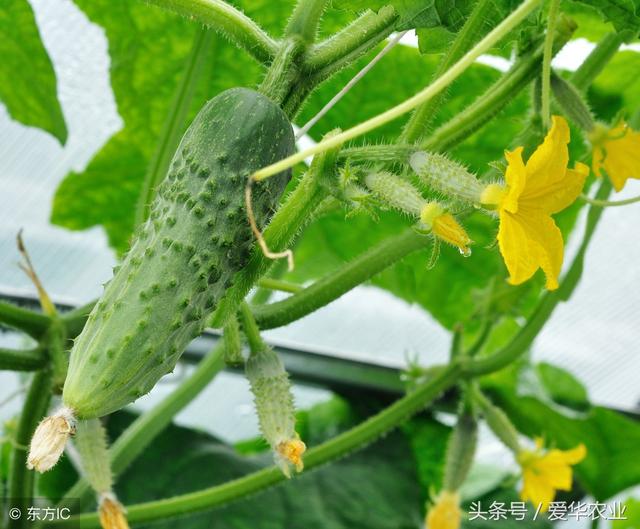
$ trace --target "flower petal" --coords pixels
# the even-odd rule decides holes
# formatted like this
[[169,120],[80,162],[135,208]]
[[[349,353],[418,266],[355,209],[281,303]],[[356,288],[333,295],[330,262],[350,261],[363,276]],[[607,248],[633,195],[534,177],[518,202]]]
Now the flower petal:
[[565,178],[554,183],[547,188],[547,193],[541,201],[540,205],[548,214],[553,214],[563,210],[572,204],[578,197],[582,191],[586,179],[589,174],[589,167],[581,163],[577,163],[574,169],[567,169]]
[[501,207],[512,213],[517,213],[518,209],[518,203],[521,195],[525,188],[527,180],[526,169],[522,157],[523,148],[519,147],[512,151],[505,151],[505,157],[508,163],[507,169],[505,175],[505,179],[507,186],[507,193],[503,200]]
[[569,157],[567,144],[568,145],[570,138],[569,126],[564,118],[553,115],[552,126],[542,143],[528,160],[526,165],[527,181],[526,187],[521,196],[521,201],[531,201],[538,204],[548,195],[552,195],[558,184],[565,179]]
[[554,500],[555,494],[554,488],[541,476],[540,476],[532,469],[525,468],[523,471],[523,486],[520,497],[524,501],[529,501],[535,506],[542,505],[541,511],[546,512],[549,503]]
[[[609,135],[617,139],[605,140],[603,165],[616,191],[620,191],[624,186],[627,179],[632,178],[640,179],[640,133],[633,130],[625,125],[610,131]],[[596,150],[594,150],[594,165],[596,162]]]
[[558,287],[558,279],[563,259],[563,243],[562,236],[553,219],[541,211],[520,206],[519,213],[514,215],[506,211],[501,211],[498,238],[499,247],[510,275],[509,282],[515,285],[520,284],[532,277],[538,268],[542,268],[547,278],[546,288],[552,290]]

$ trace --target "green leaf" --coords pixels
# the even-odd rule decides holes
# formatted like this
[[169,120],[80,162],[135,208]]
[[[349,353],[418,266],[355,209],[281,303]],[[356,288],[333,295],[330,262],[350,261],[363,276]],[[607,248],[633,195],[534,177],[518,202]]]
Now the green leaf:
[[540,363],[536,365],[537,373],[544,387],[549,394],[552,400],[558,404],[577,410],[586,410],[590,405],[586,389],[572,374],[565,370],[551,364],[545,363]]
[[589,94],[590,101],[593,105],[598,117],[602,119],[613,120],[619,112],[628,115],[637,110],[640,105],[640,79],[636,74],[640,69],[640,53],[632,51],[624,51],[617,53],[604,70],[597,78]]
[[[101,224],[107,232],[110,244],[119,251],[125,250],[134,227],[135,212],[148,164],[156,148],[177,86],[181,78],[196,28],[186,20],[143,3],[75,0],[92,21],[103,27],[107,35],[111,60],[111,80],[119,112],[124,122],[124,128],[108,141],[83,172],[71,172],[61,184],[54,199],[52,222],[77,231]],[[203,77],[203,84],[194,96],[191,117],[210,96],[233,86],[251,86],[257,81],[259,69],[256,64],[221,38],[216,37],[205,70],[210,74]]]
[[[478,0],[468,1],[462,1],[450,0],[446,2],[435,3],[434,7],[438,13],[435,24],[422,24],[417,31],[420,51],[424,53],[441,53],[445,52],[454,39],[457,33],[463,26],[466,20],[471,13]],[[521,3],[516,0],[494,0],[489,2],[483,13],[483,30],[480,34],[486,34],[514,10]],[[447,4],[455,4],[453,8]]]
[[611,22],[617,31],[629,30],[636,36],[640,25],[640,0],[572,0],[572,2],[581,3],[596,9],[605,21]]
[[55,73],[49,56],[41,40],[33,11],[27,0],[4,0],[0,6],[0,88],[0,99],[6,106],[12,118],[28,126],[41,128],[51,134],[64,144],[67,138],[67,129],[62,110],[57,95],[57,83]]
[[417,465],[418,478],[420,482],[424,501],[428,499],[429,492],[439,490],[442,484],[446,451],[451,428],[431,418],[419,416],[403,426],[402,430],[408,437]]
[[582,463],[575,467],[576,475],[582,486],[600,501],[605,501],[621,491],[640,482],[640,423],[616,412],[600,407],[592,407],[588,413],[577,417],[569,417],[532,397],[517,397],[512,392],[496,390],[494,394],[496,403],[502,407],[520,431],[530,437],[542,437],[550,444],[562,449],[570,449],[583,442],[587,449],[587,457]]

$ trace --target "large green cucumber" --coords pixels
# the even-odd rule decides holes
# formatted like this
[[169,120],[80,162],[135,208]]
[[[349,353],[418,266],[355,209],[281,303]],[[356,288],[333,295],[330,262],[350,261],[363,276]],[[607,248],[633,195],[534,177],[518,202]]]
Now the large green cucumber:
[[[248,260],[253,243],[244,203],[244,191],[248,176],[256,170],[291,154],[295,148],[291,124],[280,108],[264,96],[248,89],[231,89],[210,100],[199,113],[185,134],[173,159],[167,176],[159,188],[148,220],[138,231],[131,249],[91,313],[84,329],[74,344],[62,400],[78,418],[87,419],[113,412],[148,392],[164,374],[171,371],[188,343],[202,331],[207,318]],[[264,225],[273,212],[291,174],[283,173],[254,187],[253,204],[258,225]]]

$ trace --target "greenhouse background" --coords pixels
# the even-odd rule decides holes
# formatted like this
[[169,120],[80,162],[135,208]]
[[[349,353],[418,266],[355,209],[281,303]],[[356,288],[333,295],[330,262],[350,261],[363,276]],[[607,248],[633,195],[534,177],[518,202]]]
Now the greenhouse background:
[[[70,0],[31,0],[42,35],[57,72],[59,96],[69,129],[69,139],[64,147],[44,132],[11,121],[4,107],[0,105],[0,297],[34,298],[34,286],[19,269],[15,238],[20,228],[40,278],[55,301],[76,307],[98,296],[116,260],[100,227],[75,233],[49,224],[51,199],[58,184],[69,170],[81,170],[94,154],[121,125],[109,83],[109,61],[103,31],[89,22]],[[534,354],[537,361],[549,361],[570,371],[584,382],[594,403],[640,415],[640,388],[637,381],[640,370],[639,329],[640,290],[638,286],[640,206],[607,209],[586,258],[587,271],[570,303],[559,307],[535,343]],[[304,354],[334,357],[399,370],[407,365],[407,360],[417,358],[424,365],[436,364],[446,359],[451,335],[421,308],[412,306],[375,287],[359,287],[333,304],[289,326],[264,333],[270,342]],[[232,443],[252,436],[258,432],[250,394],[244,378],[232,373],[224,373],[177,418],[178,423],[201,427]],[[556,68],[575,69],[591,48],[584,40],[573,42],[555,59]],[[134,408],[146,409],[169,392],[190,367],[185,367],[168,376],[152,393],[135,403]],[[331,393],[318,385],[296,386],[297,406],[304,408],[328,399]],[[485,433],[479,460],[488,463],[510,463],[512,457]],[[0,401],[4,401],[19,388],[19,375],[2,371],[0,375]],[[20,409],[19,396],[2,404],[0,418],[4,420]],[[640,182],[630,181],[620,199],[640,194]],[[17,336],[6,333],[0,335],[1,345],[17,346]],[[485,64],[503,69],[505,59],[482,57]],[[640,54],[640,44],[626,47]],[[225,406],[210,406],[224,398]],[[414,45],[410,35],[402,43]]]

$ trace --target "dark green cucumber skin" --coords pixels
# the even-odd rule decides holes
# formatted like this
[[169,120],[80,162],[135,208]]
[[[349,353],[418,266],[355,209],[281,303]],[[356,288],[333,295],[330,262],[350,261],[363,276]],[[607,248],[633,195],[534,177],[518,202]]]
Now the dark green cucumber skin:
[[[255,242],[248,223],[243,194],[249,174],[294,152],[294,139],[291,124],[280,108],[264,96],[251,90],[237,88],[226,91],[209,101],[198,114],[182,139],[166,177],[158,189],[148,221],[138,230],[134,243],[90,315],[86,325],[72,348],[68,373],[63,392],[63,402],[81,419],[103,416],[117,410],[150,391],[161,377],[172,370],[187,344],[202,332],[207,318],[249,259]],[[253,207],[258,225],[264,225],[273,213],[291,173],[286,171],[253,187]]]

